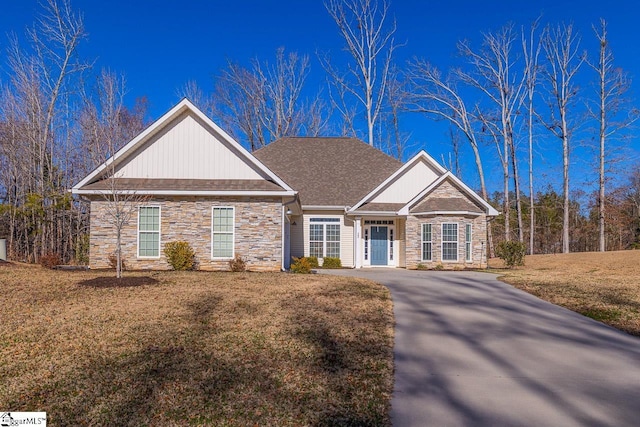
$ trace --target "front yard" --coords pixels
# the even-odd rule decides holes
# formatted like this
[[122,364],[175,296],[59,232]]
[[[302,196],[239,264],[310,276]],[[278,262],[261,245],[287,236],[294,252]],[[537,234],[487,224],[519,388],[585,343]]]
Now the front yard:
[[117,288],[99,278],[113,272],[69,272],[45,270],[36,266],[5,264],[0,265],[2,304],[0,328],[0,409],[14,411],[46,411],[50,425],[315,425],[389,425],[389,409],[393,378],[393,323],[391,298],[386,288],[364,280],[329,276],[284,274],[177,272],[125,273],[137,279]]
[[[545,300],[572,310],[640,337],[640,250],[628,251],[580,253],[525,256],[525,266],[509,270],[496,269],[494,271],[504,275],[500,279]],[[493,258],[489,265],[494,268],[502,266],[502,261]]]

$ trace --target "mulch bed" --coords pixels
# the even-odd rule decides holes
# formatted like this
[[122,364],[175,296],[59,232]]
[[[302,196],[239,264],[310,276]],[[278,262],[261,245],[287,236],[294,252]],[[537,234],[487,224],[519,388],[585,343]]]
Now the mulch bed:
[[108,277],[98,277],[78,282],[78,285],[97,288],[112,288],[135,287],[146,285],[154,285],[160,283],[156,278],[142,276],[140,277],[126,277],[118,278],[114,276],[110,276]]

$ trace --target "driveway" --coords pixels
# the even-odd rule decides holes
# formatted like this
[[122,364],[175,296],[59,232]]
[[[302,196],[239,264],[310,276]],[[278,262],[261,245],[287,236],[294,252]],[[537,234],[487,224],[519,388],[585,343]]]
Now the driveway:
[[543,301],[497,280],[495,275],[477,272],[433,272],[392,269],[333,270],[330,274],[364,277],[386,285],[392,293],[396,323],[395,332],[395,382],[392,401],[392,419],[395,426],[640,426],[640,340],[570,311]]

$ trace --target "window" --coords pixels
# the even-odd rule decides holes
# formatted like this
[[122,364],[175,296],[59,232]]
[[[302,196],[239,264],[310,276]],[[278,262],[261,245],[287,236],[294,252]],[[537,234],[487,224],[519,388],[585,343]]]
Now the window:
[[369,229],[367,228],[365,228],[364,233],[364,260],[368,260],[368,254],[369,236]]
[[212,214],[212,258],[233,258],[234,254],[234,207],[213,207]]
[[389,260],[393,261],[394,249],[394,229],[392,228],[390,228],[389,233],[389,256]]
[[340,258],[340,218],[310,218],[309,243],[309,254],[318,258],[331,257]]
[[432,261],[432,224],[422,224],[422,261]]
[[468,262],[472,261],[471,242],[471,238],[472,228],[471,224],[466,224],[465,229],[465,258]]
[[442,261],[458,261],[458,224],[454,223],[443,223],[442,226]]
[[160,255],[160,206],[144,206],[139,208],[138,223],[138,257],[158,258]]

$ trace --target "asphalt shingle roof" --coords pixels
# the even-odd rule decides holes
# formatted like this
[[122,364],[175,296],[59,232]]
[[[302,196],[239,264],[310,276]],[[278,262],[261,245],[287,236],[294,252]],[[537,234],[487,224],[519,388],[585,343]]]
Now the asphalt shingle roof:
[[352,206],[402,166],[401,162],[387,155],[356,138],[330,137],[290,137],[280,139],[258,150],[253,153],[258,159],[295,190],[299,192],[302,205],[317,206]]
[[89,184],[82,187],[83,190],[100,190],[109,191],[113,189],[139,191],[147,190],[151,191],[155,190],[170,191],[283,191],[282,187],[270,181],[264,180],[222,180],[200,179],[157,179],[135,178],[116,178],[114,179],[106,179]]

